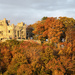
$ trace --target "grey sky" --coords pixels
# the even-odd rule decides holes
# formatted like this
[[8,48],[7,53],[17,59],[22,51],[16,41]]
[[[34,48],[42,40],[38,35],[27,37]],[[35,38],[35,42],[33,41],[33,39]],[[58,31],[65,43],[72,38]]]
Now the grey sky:
[[75,18],[75,14],[74,16],[75,12],[75,0],[0,0],[0,20],[4,19],[2,18],[7,18],[5,19],[10,20],[11,24],[14,23],[16,25],[18,23],[23,21],[23,22],[27,24],[27,25],[32,24],[39,20],[41,20],[42,17],[46,16],[51,17],[55,17],[64,16],[71,17]]

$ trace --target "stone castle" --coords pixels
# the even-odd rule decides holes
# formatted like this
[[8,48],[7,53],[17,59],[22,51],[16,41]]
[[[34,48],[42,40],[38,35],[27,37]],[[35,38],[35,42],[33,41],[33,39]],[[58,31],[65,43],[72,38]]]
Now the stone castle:
[[0,40],[5,39],[26,39],[26,24],[22,23],[24,22],[19,23],[16,25],[12,24],[11,26],[10,24],[10,20],[6,20],[6,18],[2,19],[4,20],[0,20]]

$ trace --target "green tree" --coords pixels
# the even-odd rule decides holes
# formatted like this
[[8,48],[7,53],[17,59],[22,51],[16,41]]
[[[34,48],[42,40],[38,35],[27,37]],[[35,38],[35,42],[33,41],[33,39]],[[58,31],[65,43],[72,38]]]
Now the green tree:
[[49,17],[44,17],[40,20],[43,21],[41,20],[45,20]]

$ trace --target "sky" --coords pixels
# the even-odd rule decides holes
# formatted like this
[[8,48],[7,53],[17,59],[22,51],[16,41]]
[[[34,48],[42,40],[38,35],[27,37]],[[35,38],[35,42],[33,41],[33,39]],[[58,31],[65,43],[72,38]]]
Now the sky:
[[75,19],[75,0],[0,0],[0,20],[3,20],[5,18],[8,20],[10,20],[10,24],[14,23],[16,25],[18,23],[23,22],[28,25],[35,23],[36,21],[40,21],[44,16],[51,17],[60,17],[60,16],[64,17],[62,16],[71,17]]

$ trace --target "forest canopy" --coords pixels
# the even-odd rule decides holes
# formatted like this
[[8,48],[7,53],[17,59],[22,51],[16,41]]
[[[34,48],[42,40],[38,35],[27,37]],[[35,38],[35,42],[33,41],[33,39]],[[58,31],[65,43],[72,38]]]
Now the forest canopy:
[[[18,41],[14,39],[15,40],[8,40],[5,42],[1,42],[0,45],[0,73],[2,73],[2,75],[74,75],[75,73],[75,19],[66,17],[58,17],[60,18],[52,17],[43,17],[41,21],[37,21],[37,22],[31,25],[30,25],[28,29],[33,28],[32,33],[34,33],[34,34],[33,38],[36,39],[40,39],[41,41],[45,41],[41,44],[39,44],[33,40],[25,41]],[[46,41],[45,40],[48,39],[47,43]],[[63,40],[64,38],[64,42]]]

